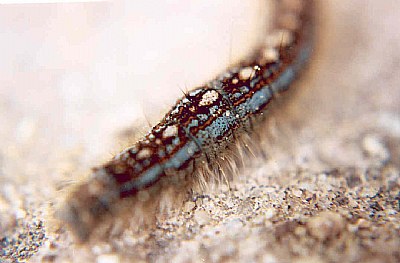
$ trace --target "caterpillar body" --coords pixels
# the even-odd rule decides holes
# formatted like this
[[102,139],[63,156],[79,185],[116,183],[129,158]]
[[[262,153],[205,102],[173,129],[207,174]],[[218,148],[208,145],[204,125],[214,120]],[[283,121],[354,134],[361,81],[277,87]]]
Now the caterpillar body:
[[249,58],[219,76],[214,80],[201,87],[186,93],[156,126],[152,128],[144,137],[135,144],[117,155],[109,162],[95,169],[89,180],[81,184],[69,194],[63,206],[61,217],[82,241],[87,240],[97,226],[109,215],[114,213],[114,207],[125,199],[133,199],[149,203],[154,203],[151,198],[157,195],[162,189],[179,185],[190,185],[204,175],[205,170],[210,174],[219,173],[222,166],[219,161],[228,158],[235,150],[242,137],[247,136],[254,130],[254,126],[262,119],[271,101],[285,92],[304,67],[311,54],[313,39],[313,2],[309,0],[286,0],[275,2],[277,21],[276,31],[267,37],[264,45]]

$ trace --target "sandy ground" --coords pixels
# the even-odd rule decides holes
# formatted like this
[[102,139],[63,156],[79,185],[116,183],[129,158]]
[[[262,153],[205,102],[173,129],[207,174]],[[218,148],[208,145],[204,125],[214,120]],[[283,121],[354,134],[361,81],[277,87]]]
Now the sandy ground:
[[[263,21],[251,19],[260,16],[256,1],[239,7],[239,1],[233,1],[231,6],[208,2],[194,6],[173,0],[162,9],[154,9],[151,2],[146,6],[107,3],[54,5],[0,6],[0,16],[2,60],[0,64],[0,135],[2,142],[0,155],[0,260],[42,262],[138,262],[142,261],[167,262],[400,262],[400,230],[400,36],[397,28],[400,23],[400,8],[396,0],[384,2],[353,0],[349,1],[325,1],[318,6],[319,15],[316,48],[309,69],[295,86],[289,100],[270,113],[262,145],[268,157],[251,157],[230,191],[224,188],[190,196],[177,211],[157,222],[155,226],[143,230],[119,229],[118,236],[85,245],[76,245],[68,231],[54,224],[51,214],[68,185],[74,184],[87,174],[91,167],[106,160],[121,147],[121,134],[129,128],[143,129],[143,114],[153,122],[173,103],[183,89],[199,85],[248,52],[255,43]],[[175,16],[167,15],[173,9]]]

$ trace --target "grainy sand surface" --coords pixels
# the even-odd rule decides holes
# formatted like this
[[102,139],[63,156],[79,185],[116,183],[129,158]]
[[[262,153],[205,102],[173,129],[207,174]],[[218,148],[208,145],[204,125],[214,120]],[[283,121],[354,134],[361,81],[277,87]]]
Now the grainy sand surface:
[[[398,26],[400,22],[400,7],[397,1],[321,1],[318,6],[318,19],[316,48],[309,69],[295,86],[289,100],[276,107],[267,121],[262,147],[268,156],[250,158],[229,191],[227,187],[192,195],[174,212],[159,219],[153,227],[139,229],[118,227],[118,220],[108,240],[97,240],[89,245],[77,245],[69,233],[52,219],[52,214],[67,187],[88,174],[91,167],[108,159],[122,145],[117,136],[136,121],[142,110],[150,119],[167,108],[179,95],[179,89],[203,83],[215,73],[197,73],[198,66],[180,76],[180,68],[191,51],[181,51],[184,45],[191,46],[189,40],[176,49],[168,42],[159,54],[150,47],[133,52],[129,46],[146,36],[131,37],[131,27],[137,22],[128,15],[136,7],[101,3],[90,5],[56,6],[0,7],[1,39],[6,39],[0,46],[7,58],[0,65],[2,71],[0,93],[0,210],[0,261],[61,262],[296,262],[400,262],[400,37]],[[139,66],[129,63],[141,55],[163,59],[159,63]],[[144,72],[153,70],[159,72],[161,80],[154,80]],[[244,26],[250,30],[243,35],[257,33],[257,27]],[[200,78],[192,83],[188,79],[201,74]],[[182,5],[183,14],[193,9]],[[181,30],[190,35],[190,26]],[[207,68],[206,60],[198,63]],[[35,8],[29,20],[26,15]],[[166,67],[172,70],[168,73],[162,71]],[[230,59],[229,52],[222,56]],[[151,18],[144,26],[153,23]],[[171,21],[164,17],[163,23]]]

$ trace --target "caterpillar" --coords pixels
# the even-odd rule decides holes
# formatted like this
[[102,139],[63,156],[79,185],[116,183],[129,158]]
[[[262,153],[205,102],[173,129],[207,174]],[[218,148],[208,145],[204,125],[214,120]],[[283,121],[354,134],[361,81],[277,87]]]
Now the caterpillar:
[[[275,2],[276,24],[276,31],[267,36],[263,45],[248,58],[203,86],[185,93],[159,123],[154,126],[146,135],[132,146],[117,154],[113,159],[101,166],[94,169],[90,178],[76,187],[67,197],[60,212],[62,219],[82,242],[88,240],[96,229],[106,218],[116,214],[120,203],[126,200],[142,204],[140,209],[144,209],[148,206],[161,206],[162,192],[168,189],[177,189],[175,193],[192,186],[196,181],[204,182],[213,177],[222,178],[229,182],[225,172],[235,165],[238,160],[234,157],[242,140],[253,133],[258,123],[262,122],[271,102],[286,91],[305,66],[311,54],[313,46],[313,0],[286,0]],[[122,208],[128,210],[131,215],[140,211],[132,202]]]

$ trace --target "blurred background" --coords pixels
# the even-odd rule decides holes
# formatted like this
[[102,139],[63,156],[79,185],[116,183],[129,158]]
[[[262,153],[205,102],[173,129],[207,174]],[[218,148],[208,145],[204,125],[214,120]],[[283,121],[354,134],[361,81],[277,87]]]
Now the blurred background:
[[[248,54],[262,41],[275,14],[271,12],[270,1],[254,0],[248,1],[228,0],[111,1],[87,3],[0,5],[0,235],[20,230],[16,220],[29,222],[28,215],[36,214],[47,220],[45,205],[56,202],[61,188],[88,175],[89,168],[110,158],[120,146],[117,137],[126,129],[136,127],[146,130],[147,120],[154,125],[184,92],[206,82]],[[268,160],[259,160],[262,166],[252,167],[246,175],[258,181],[271,180],[284,189],[296,179],[289,176],[289,172],[299,169],[315,172],[351,167],[358,169],[389,163],[394,170],[393,179],[399,181],[400,153],[400,38],[398,26],[400,22],[400,6],[396,0],[378,1],[351,0],[347,1],[317,1],[317,35],[315,48],[309,69],[295,86],[298,90],[284,107],[276,111],[268,123],[275,131],[267,146]],[[172,253],[191,254],[178,245]],[[199,235],[194,243],[204,241],[204,237]],[[264,249],[248,250],[263,254]],[[398,225],[398,212],[393,215]],[[383,246],[378,255],[386,253]],[[331,190],[339,185],[329,185]]]
[[[0,30],[2,57],[0,64],[1,76],[0,94],[4,123],[17,122],[23,132],[25,126],[37,130],[50,146],[73,147],[83,145],[95,154],[110,147],[103,139],[122,127],[129,127],[136,119],[145,117],[156,122],[174,103],[181,96],[183,91],[202,84],[224,70],[229,65],[244,57],[266,33],[266,4],[262,1],[232,1],[228,4],[223,1],[174,1],[162,2],[153,0],[144,2],[132,1],[110,1],[86,3],[4,5],[0,8]],[[28,135],[13,134],[17,139]]]

